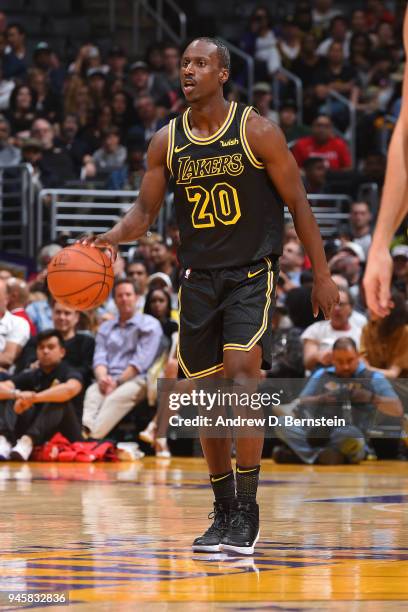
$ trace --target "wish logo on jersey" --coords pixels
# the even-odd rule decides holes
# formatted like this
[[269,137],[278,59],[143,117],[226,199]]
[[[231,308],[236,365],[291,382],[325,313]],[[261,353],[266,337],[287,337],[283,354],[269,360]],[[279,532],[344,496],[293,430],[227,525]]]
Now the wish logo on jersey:
[[177,184],[190,184],[195,179],[201,179],[207,176],[214,176],[227,174],[231,176],[238,176],[243,172],[244,168],[242,161],[242,154],[233,154],[208,158],[196,159],[192,159],[188,156],[178,158],[179,167],[178,171]]

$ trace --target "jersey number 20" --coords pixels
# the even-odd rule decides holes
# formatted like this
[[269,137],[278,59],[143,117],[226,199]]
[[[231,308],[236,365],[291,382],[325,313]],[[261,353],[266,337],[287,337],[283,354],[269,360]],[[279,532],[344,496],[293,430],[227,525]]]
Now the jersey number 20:
[[217,221],[225,225],[231,225],[236,223],[241,216],[237,190],[228,183],[216,183],[210,192],[200,185],[186,187],[187,197],[190,202],[194,204],[192,215],[192,223],[195,228],[204,228],[215,227]]

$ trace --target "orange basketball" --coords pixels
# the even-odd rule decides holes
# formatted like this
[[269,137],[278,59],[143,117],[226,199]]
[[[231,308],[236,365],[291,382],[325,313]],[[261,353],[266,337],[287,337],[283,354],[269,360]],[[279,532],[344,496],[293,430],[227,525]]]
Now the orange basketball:
[[77,243],[63,249],[54,256],[48,266],[48,286],[53,297],[58,301],[77,310],[83,311],[97,307],[106,301],[113,287],[114,275],[110,258],[98,248]]

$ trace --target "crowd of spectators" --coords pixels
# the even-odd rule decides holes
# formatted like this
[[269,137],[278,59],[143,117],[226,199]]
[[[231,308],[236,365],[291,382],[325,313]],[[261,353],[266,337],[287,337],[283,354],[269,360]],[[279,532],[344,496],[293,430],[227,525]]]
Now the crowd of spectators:
[[[380,0],[368,0],[342,15],[331,0],[296,1],[294,13],[275,23],[265,6],[256,7],[239,45],[256,60],[256,83],[253,91],[254,103],[261,115],[279,123],[301,171],[307,193],[314,195],[347,194],[350,203],[342,207],[349,220],[324,238],[331,273],[341,293],[330,320],[314,319],[310,301],[312,282],[309,261],[291,224],[286,225],[273,326],[275,338],[271,370],[264,373],[265,378],[305,377],[343,377],[345,373],[375,375],[374,390],[392,396],[384,381],[404,378],[408,370],[407,335],[408,249],[405,224],[401,227],[392,248],[394,309],[388,318],[378,322],[366,309],[361,283],[376,214],[372,200],[365,199],[360,187],[371,182],[380,196],[385,172],[386,149],[385,126],[391,129],[400,108],[403,58],[400,14],[390,12]],[[178,230],[171,218],[163,236],[151,231],[115,262],[115,288],[104,306],[82,314],[52,300],[47,290],[46,266],[63,242],[44,245],[38,256],[38,273],[24,280],[4,266],[0,273],[0,458],[28,459],[35,444],[42,443],[58,430],[71,440],[116,436],[123,421],[149,406],[140,437],[152,444],[157,455],[170,455],[166,439],[156,437],[160,415],[153,416],[157,400],[156,379],[177,377],[177,292],[182,271],[177,260]],[[31,50],[24,29],[1,15],[0,56],[0,166],[12,166],[21,162],[30,163],[35,187],[61,187],[73,181],[91,182],[115,190],[138,190],[144,171],[147,146],[154,132],[186,108],[178,80],[180,49],[174,44],[153,44],[143,58],[132,57],[126,50],[114,44],[104,56],[93,42],[82,46],[74,59],[60,58],[45,40]],[[348,110],[330,95],[337,91],[357,108],[357,147],[354,161],[348,143],[350,135]],[[297,106],[291,84],[279,68],[284,67],[298,76],[303,85],[302,109]],[[286,460],[295,454],[286,436],[275,460]],[[239,99],[241,74],[227,88],[228,99]],[[343,454],[343,460],[355,462],[366,456],[366,448]],[[300,454],[300,461],[319,460],[316,450]],[[303,395],[316,395],[316,382]],[[340,462],[341,443],[334,454]],[[381,393],[373,404],[383,405]],[[393,417],[400,410],[394,404]],[[297,121],[301,109],[303,122]]]

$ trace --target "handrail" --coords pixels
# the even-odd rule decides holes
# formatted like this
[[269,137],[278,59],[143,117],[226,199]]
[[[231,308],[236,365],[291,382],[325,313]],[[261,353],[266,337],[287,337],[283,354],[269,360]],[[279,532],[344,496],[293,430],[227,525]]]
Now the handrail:
[[225,44],[232,54],[238,55],[238,56],[245,61],[247,68],[247,88],[243,88],[247,95],[247,100],[249,104],[252,104],[253,97],[254,77],[254,60],[252,56],[248,54],[238,47],[232,43],[222,38],[218,39]]
[[148,0],[134,0],[133,8],[134,12],[134,23],[133,27],[134,31],[133,36],[134,36],[134,40],[138,41],[140,37],[136,36],[136,32],[139,28],[140,19],[138,18],[139,12],[139,8],[141,5],[144,9],[152,18],[156,23],[158,27],[157,37],[160,42],[163,37],[163,31],[177,44],[181,44],[181,39],[172,29],[167,23],[161,15],[148,4]]
[[[354,104],[348,99],[334,90],[330,90],[328,96],[329,98],[332,97],[336,99],[347,107],[349,111],[350,117],[350,148],[353,166],[355,165],[356,149],[356,109]],[[330,99],[329,104],[330,106]]]
[[[180,33],[179,38],[179,42],[185,41],[187,33],[187,17],[183,10],[179,6],[174,0],[164,0],[164,4],[165,3],[176,13],[179,20]],[[163,18],[163,0],[157,0],[158,12],[161,18]]]
[[296,92],[295,94],[296,98],[297,110],[297,123],[301,125],[303,118],[303,84],[300,78],[296,75],[283,67],[281,67],[274,73],[272,81],[274,104],[276,109],[279,110],[280,106],[279,93],[279,80],[277,74],[280,73],[284,75],[288,79],[294,83]]

